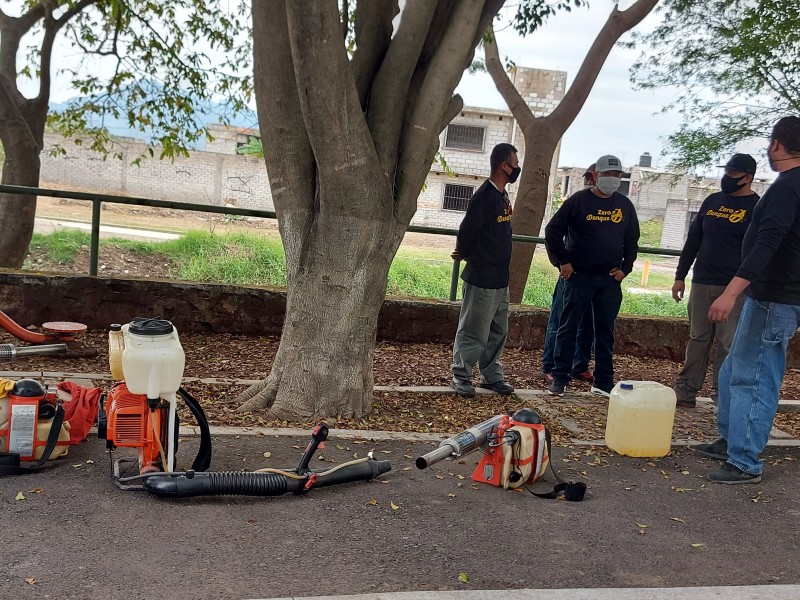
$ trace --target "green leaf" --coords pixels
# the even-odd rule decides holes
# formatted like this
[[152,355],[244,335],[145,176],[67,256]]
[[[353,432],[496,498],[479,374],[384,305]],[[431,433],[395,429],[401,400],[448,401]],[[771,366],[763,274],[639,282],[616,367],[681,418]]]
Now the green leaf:
[[469,577],[467,573],[465,572],[460,572],[458,576],[458,581],[465,584],[469,582]]

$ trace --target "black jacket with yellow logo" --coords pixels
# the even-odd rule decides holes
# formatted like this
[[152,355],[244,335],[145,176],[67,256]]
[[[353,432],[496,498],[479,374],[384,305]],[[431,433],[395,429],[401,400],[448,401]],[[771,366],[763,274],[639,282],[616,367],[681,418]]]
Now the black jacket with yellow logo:
[[456,249],[467,262],[462,275],[464,281],[477,287],[492,289],[500,289],[508,286],[509,278],[509,265],[512,247],[512,233],[510,220],[512,211],[508,197],[499,191],[490,181],[486,180],[473,195],[469,202],[467,210],[459,229],[456,245]]
[[617,267],[627,274],[631,272],[638,252],[639,226],[638,219],[632,203],[625,195],[616,192],[608,198],[597,196],[590,188],[577,192],[567,199],[551,219],[545,230],[547,252],[552,263],[556,265],[571,263],[575,272],[592,275],[605,275]]
[[752,222],[745,235],[742,245],[742,263],[736,275],[752,282],[745,292],[757,301],[796,305],[800,305],[800,166],[781,173],[754,208]]
[[740,267],[742,241],[752,216],[753,209],[759,198],[757,194],[737,197],[718,192],[707,197],[702,203],[694,220],[691,225],[677,266],[675,279],[683,281],[694,261],[694,268],[692,282],[700,284],[726,286]]

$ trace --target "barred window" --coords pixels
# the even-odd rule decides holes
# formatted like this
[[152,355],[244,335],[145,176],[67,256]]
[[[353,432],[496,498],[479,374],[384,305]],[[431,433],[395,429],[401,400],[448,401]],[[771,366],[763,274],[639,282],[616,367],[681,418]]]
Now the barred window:
[[476,126],[448,124],[445,146],[449,148],[474,151],[482,151],[483,149],[485,128]]
[[450,184],[446,184],[445,187],[443,203],[443,210],[466,211],[469,200],[474,192],[474,186]]

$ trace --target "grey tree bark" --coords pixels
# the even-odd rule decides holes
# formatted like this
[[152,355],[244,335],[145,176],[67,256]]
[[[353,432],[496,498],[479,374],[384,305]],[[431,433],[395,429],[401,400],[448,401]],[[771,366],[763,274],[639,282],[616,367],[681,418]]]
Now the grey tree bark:
[[[638,0],[624,12],[614,8],[590,48],[570,88],[554,111],[545,117],[534,117],[532,112],[512,83],[502,65],[494,36],[484,45],[486,66],[495,84],[518,123],[526,141],[522,172],[512,217],[514,234],[538,236],[548,201],[550,168],[554,153],[559,141],[581,110],[609,53],[622,34],[636,26],[655,8],[659,0]],[[510,300],[515,303],[521,303],[536,244],[515,242],[513,246],[510,273]]]
[[372,0],[355,4],[356,53],[349,59],[344,46],[337,0],[311,1],[263,0],[253,3],[255,89],[266,163],[287,261],[287,305],[280,345],[269,376],[240,395],[241,411],[268,409],[271,417],[286,419],[310,419],[325,416],[360,417],[371,409],[373,384],[372,365],[378,314],[385,295],[389,267],[416,208],[416,202],[439,144],[439,135],[462,102],[453,93],[482,35],[502,5],[502,0],[467,0],[451,1],[407,0],[395,32],[392,23],[399,9],[396,0]]

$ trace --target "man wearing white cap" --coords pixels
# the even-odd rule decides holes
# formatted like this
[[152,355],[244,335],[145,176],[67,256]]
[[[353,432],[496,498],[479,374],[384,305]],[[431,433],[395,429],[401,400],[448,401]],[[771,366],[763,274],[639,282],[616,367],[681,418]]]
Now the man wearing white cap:
[[548,390],[551,394],[561,396],[570,380],[578,327],[587,307],[591,307],[594,317],[595,339],[595,366],[592,392],[608,397],[614,385],[613,352],[615,322],[622,300],[621,281],[631,272],[638,252],[639,224],[633,204],[626,196],[618,192],[623,172],[621,161],[616,156],[606,155],[597,159],[594,187],[576,193],[566,200],[549,222],[545,230],[546,246],[551,262],[559,265],[560,275],[564,280],[564,306],[556,339],[555,366],[552,372],[553,381]]

